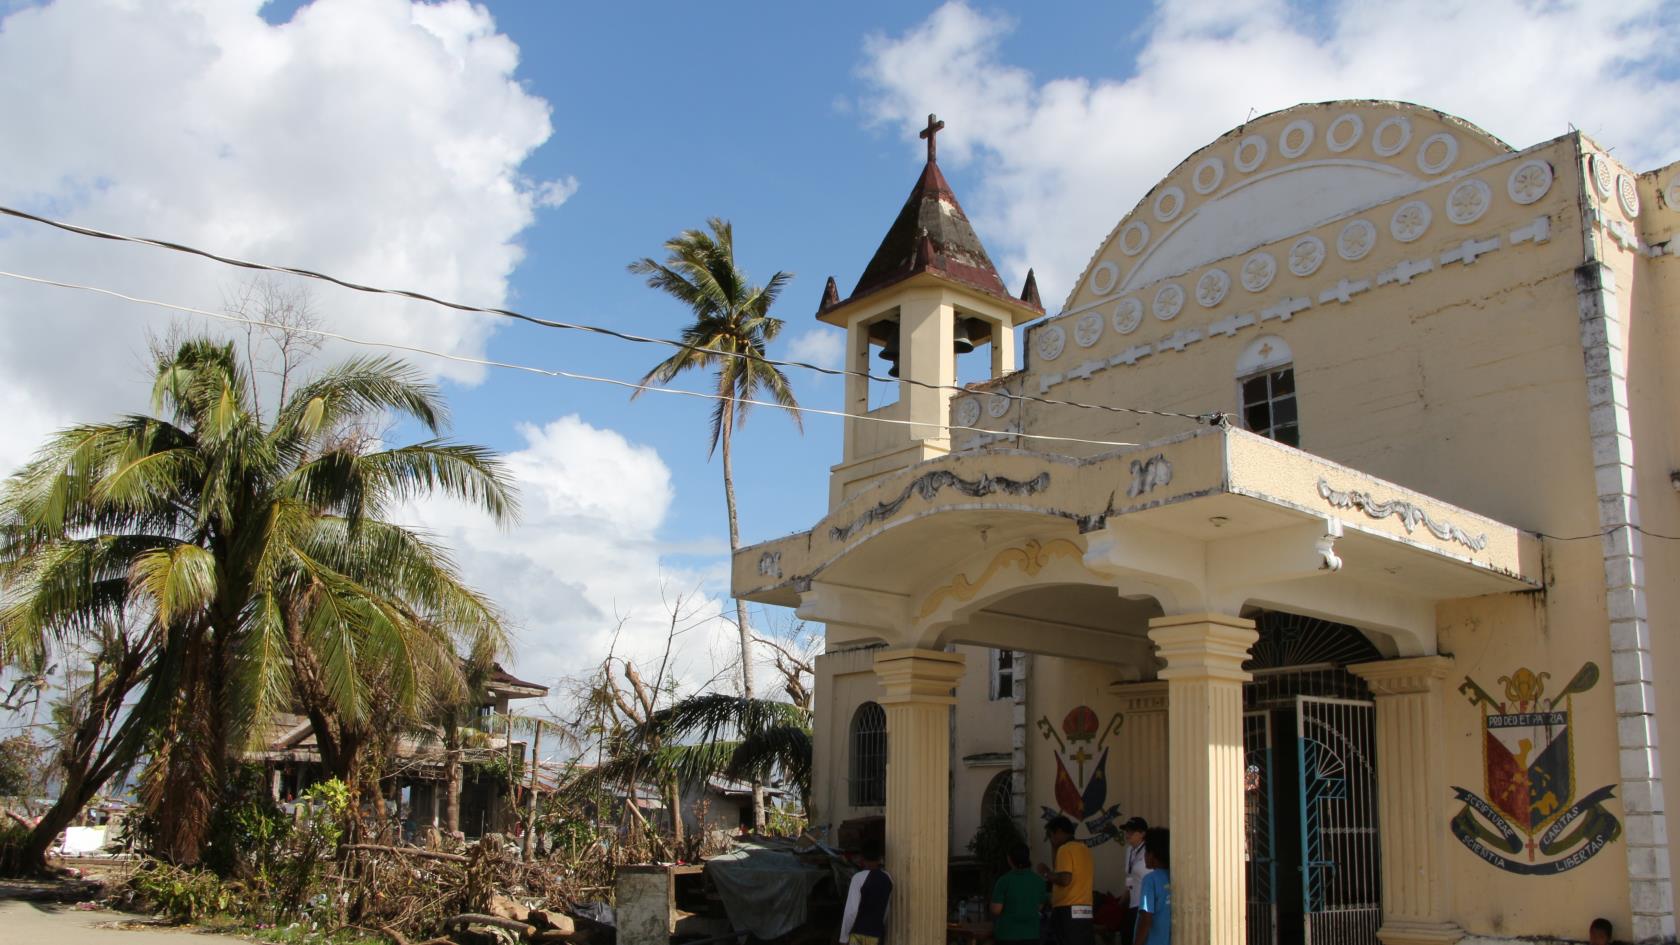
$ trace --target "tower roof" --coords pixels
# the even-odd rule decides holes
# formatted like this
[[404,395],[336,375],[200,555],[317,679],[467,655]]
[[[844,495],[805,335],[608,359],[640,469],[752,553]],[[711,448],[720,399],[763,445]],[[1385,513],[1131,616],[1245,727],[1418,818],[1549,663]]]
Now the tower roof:
[[1024,300],[1009,293],[938,165],[933,135],[944,125],[930,116],[929,130],[921,135],[929,141],[927,162],[912,191],[847,299],[831,302],[826,292],[821,310],[856,301],[925,271],[1039,314],[1044,311],[1034,291]]

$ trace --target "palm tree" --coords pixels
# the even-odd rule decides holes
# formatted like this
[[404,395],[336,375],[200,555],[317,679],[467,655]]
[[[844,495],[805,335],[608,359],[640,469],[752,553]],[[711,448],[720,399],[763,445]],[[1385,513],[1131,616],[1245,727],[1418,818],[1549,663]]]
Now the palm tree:
[[[778,270],[764,286],[755,286],[736,265],[731,223],[718,217],[707,220],[710,232],[687,230],[663,244],[668,256],[663,263],[647,257],[630,264],[629,272],[646,276],[646,283],[688,305],[693,319],[680,336],[686,346],[650,370],[642,380],[642,384],[666,384],[689,370],[713,370],[718,398],[711,421],[710,451],[717,452],[720,447],[732,559],[740,545],[732,450],[734,430],[744,422],[752,401],[766,397],[788,411],[796,427],[802,429],[797,401],[785,374],[765,360],[767,346],[780,332],[784,324],[768,312],[793,274]],[[739,634],[743,697],[754,699],[752,639],[744,601],[736,599],[736,621]],[[762,789],[753,783],[756,825],[763,827]]]
[[789,703],[741,697],[723,693],[702,693],[682,699],[613,739],[610,759],[576,777],[569,788],[577,798],[586,798],[606,785],[632,786],[644,780],[669,784],[678,789],[701,784],[715,775],[761,783],[781,773],[798,791],[803,809],[808,810],[812,772],[811,712]]
[[[154,626],[141,702],[153,708],[146,793],[174,858],[195,860],[222,775],[233,755],[280,709],[302,707],[312,720],[327,767],[350,780],[370,724],[415,717],[431,692],[460,684],[456,646],[500,645],[503,628],[492,606],[463,583],[445,551],[420,534],[385,520],[405,501],[437,493],[474,504],[501,522],[511,520],[516,502],[499,462],[485,449],[436,439],[446,417],[440,391],[403,363],[383,357],[350,359],[291,390],[270,417],[258,411],[257,385],[230,344],[196,337],[157,357],[152,414],[62,430],[0,490],[0,657],[30,659],[49,641],[72,639],[139,613]],[[384,449],[359,432],[389,413],[420,423],[434,438]],[[31,858],[39,862],[50,836],[31,839]]]

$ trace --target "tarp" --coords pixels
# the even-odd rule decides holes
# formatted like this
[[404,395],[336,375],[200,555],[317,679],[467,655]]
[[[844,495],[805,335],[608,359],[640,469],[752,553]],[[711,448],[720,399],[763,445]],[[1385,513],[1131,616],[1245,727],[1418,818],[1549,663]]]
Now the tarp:
[[107,828],[103,826],[89,827],[73,826],[66,828],[64,841],[61,850],[63,856],[81,856],[93,854],[103,849],[106,841]]
[[807,904],[813,888],[830,873],[828,867],[808,864],[787,850],[748,843],[733,852],[706,860],[706,871],[718,893],[734,930],[748,933],[761,940],[777,939],[804,924],[807,918]]

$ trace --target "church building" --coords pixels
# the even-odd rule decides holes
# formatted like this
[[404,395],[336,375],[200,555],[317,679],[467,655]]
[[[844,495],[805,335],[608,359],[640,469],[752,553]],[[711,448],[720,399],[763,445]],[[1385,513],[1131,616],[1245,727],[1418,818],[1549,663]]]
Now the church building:
[[1171,829],[1174,945],[1444,945],[1457,941],[1584,939],[1592,918],[1610,917],[1622,941],[1674,940],[1673,846],[1662,785],[1680,753],[1660,754],[1659,728],[1680,736],[1680,694],[1656,692],[1680,673],[1680,320],[1679,167],[1639,172],[1578,131],[1518,150],[1459,118],[1407,103],[1345,101],[1298,106],[1250,121],[1189,155],[1117,221],[1056,313],[1047,317],[1031,272],[1019,291],[1003,283],[938,165],[930,116],[927,166],[849,296],[831,279],[815,317],[846,332],[846,425],[825,512],[808,531],[740,550],[733,562],[734,592],[824,624],[828,650],[819,662],[813,824],[884,814],[888,871],[896,878],[890,945],[935,945],[947,939],[949,869],[989,813],[1011,816],[1044,861],[1043,822],[1066,815],[1095,856],[1097,890],[1124,891],[1118,824],[1135,815]]

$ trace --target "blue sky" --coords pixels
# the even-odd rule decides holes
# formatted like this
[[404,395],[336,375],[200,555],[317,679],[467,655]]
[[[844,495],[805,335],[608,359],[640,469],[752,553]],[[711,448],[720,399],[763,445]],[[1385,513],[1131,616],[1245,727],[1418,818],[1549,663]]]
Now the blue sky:
[[[1187,154],[1256,113],[1336,98],[1401,98],[1454,112],[1521,148],[1580,126],[1641,171],[1680,159],[1677,4],[1631,2],[1178,0],[1157,4],[893,3],[610,4],[380,0],[195,0],[139,5],[110,0],[0,1],[0,201],[104,227],[451,297],[670,338],[686,313],[626,272],[626,264],[714,214],[733,220],[741,264],[760,281],[779,268],[796,273],[777,310],[788,325],[777,353],[835,358],[838,334],[812,318],[827,276],[849,291],[915,180],[923,149],[914,132],[932,111],[944,118],[940,163],[1011,287],[1033,266],[1052,312],[1090,252],[1139,197]],[[622,616],[631,651],[656,649],[674,592],[723,589],[725,530],[718,464],[706,456],[708,404],[458,365],[418,360],[448,387],[458,437],[506,450],[528,496],[525,525],[502,534],[443,506],[414,509],[415,521],[456,544],[466,573],[503,602],[522,636],[515,669],[548,682],[598,661]],[[0,471],[18,464],[51,428],[141,405],[145,331],[168,326],[168,313],[0,280]],[[662,350],[315,288],[313,301],[328,325],[355,335],[457,353],[634,380],[664,355]],[[809,527],[826,509],[827,471],[840,454],[837,422],[809,416],[801,439],[786,418],[759,409],[738,437],[742,535],[749,543]],[[240,277],[222,268],[0,222],[0,267],[216,310]],[[685,640],[684,681],[696,685],[728,664],[727,629],[716,625]],[[795,391],[809,407],[838,408],[839,381],[794,371]]]

